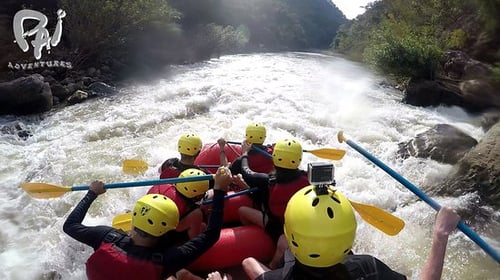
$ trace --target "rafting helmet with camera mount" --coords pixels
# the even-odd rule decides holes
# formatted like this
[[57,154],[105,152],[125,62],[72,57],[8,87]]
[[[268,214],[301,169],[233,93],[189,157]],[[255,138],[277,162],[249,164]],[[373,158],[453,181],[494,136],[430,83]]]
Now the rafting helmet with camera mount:
[[288,203],[285,212],[285,220],[284,231],[290,248],[296,259],[302,264],[313,267],[329,267],[341,262],[348,254],[353,246],[357,225],[352,206],[349,201],[344,195],[329,184],[334,183],[333,174],[333,164],[325,163],[314,163],[308,165],[308,174],[312,185],[303,188],[294,194]]

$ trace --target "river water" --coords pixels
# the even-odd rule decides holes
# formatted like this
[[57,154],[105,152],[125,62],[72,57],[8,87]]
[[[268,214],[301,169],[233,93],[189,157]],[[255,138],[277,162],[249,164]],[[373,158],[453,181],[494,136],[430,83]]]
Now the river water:
[[[274,53],[227,56],[193,65],[171,67],[157,79],[122,88],[120,94],[92,100],[35,117],[0,117],[0,125],[11,126],[16,122],[33,134],[26,141],[13,134],[0,134],[0,186],[3,193],[0,197],[0,279],[85,279],[84,264],[92,249],[75,241],[62,233],[62,224],[69,213],[83,196],[85,192],[72,192],[53,199],[34,199],[17,186],[22,182],[45,182],[64,186],[85,185],[97,178],[109,183],[157,178],[156,168],[167,158],[177,156],[176,143],[180,133],[197,132],[207,144],[222,136],[229,140],[242,140],[247,123],[255,121],[264,123],[268,130],[267,143],[290,137],[297,138],[305,149],[328,147],[348,150],[346,156],[335,163],[338,188],[354,201],[375,205],[405,219],[406,228],[396,237],[387,236],[359,219],[355,252],[373,254],[398,271],[416,279],[430,248],[432,227],[435,215],[434,210],[381,170],[370,163],[347,145],[338,143],[336,136],[341,129],[345,135],[370,152],[417,186],[439,185],[451,167],[431,160],[412,158],[402,161],[394,157],[399,143],[407,140],[439,123],[453,124],[478,140],[484,135],[477,118],[456,107],[419,108],[400,103],[401,92],[380,86],[381,78],[360,65],[340,57],[307,53]],[[499,279],[500,266],[464,235],[458,231],[451,235],[446,256],[443,279]],[[110,224],[113,216],[133,207],[134,202],[147,191],[147,187],[110,190],[93,204],[84,222],[88,225]],[[500,251],[500,214],[486,207],[490,220],[471,227],[493,247]],[[144,176],[133,177],[122,173],[121,162],[128,158],[144,159],[152,166]],[[459,197],[434,197],[440,204],[462,210],[471,209],[478,197],[470,193],[464,193]],[[322,160],[305,153],[302,165]]]

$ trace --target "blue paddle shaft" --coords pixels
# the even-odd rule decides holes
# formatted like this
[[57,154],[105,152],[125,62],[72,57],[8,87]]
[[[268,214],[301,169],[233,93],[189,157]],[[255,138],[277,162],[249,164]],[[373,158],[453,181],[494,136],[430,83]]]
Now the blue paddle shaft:
[[[153,180],[138,181],[132,182],[117,183],[113,183],[105,184],[104,188],[108,189],[119,188],[123,188],[143,186],[148,186],[152,185],[163,184],[187,182],[199,181],[208,180],[212,180],[214,175],[204,175],[202,176],[197,176],[178,178],[173,178]],[[89,189],[89,185],[84,185],[82,186],[75,186],[70,189],[73,191],[80,191]]]
[[[346,140],[345,142],[354,149],[360,153],[376,165],[385,171],[391,176],[402,184],[415,194],[434,209],[438,212],[441,207],[437,202],[428,196],[418,188],[403,177],[378,159],[362,148],[355,143],[350,140]],[[500,263],[500,257],[499,253],[483,240],[480,236],[464,223],[460,221],[457,227],[467,236],[483,249],[487,253],[498,263]]]

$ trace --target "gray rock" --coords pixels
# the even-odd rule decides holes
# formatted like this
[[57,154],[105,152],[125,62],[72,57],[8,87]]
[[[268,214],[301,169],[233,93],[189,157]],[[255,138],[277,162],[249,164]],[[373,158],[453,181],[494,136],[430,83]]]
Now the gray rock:
[[52,94],[60,99],[64,99],[70,95],[69,90],[68,92],[67,87],[65,87],[59,83],[56,82],[56,83],[51,84],[51,88]]
[[483,78],[490,75],[493,69],[488,65],[476,60],[472,59],[465,53],[461,51],[455,50],[450,50],[445,53],[445,62],[443,67],[446,74],[450,77],[454,79],[464,79],[462,80],[472,79]]
[[4,83],[0,83],[0,114],[27,114],[38,113],[50,110],[53,105],[52,93],[49,84],[45,82],[43,76],[36,74],[20,78]]
[[450,164],[455,164],[473,147],[477,144],[476,140],[460,130],[450,125],[444,124],[438,124],[429,130],[419,134],[413,139],[405,143],[400,143],[398,153],[399,156],[405,159],[411,156],[422,158],[430,158],[439,162]]
[[33,135],[31,129],[24,124],[24,123],[15,121],[17,122],[15,122],[0,126],[0,133],[5,134],[17,135],[21,139],[25,140]]
[[435,187],[433,190],[437,195],[451,195],[458,196],[467,193],[478,192],[480,199],[477,204],[484,205],[489,205],[496,208],[500,207],[500,122],[497,122],[485,135],[477,145],[462,158],[456,167],[444,184]]
[[491,83],[483,79],[476,79],[472,80],[467,80],[460,83],[460,90],[462,91],[464,102],[478,108],[488,109],[498,107],[496,108],[500,108],[500,95],[496,89],[494,89]]
[[70,96],[67,100],[68,104],[72,105],[75,104],[80,103],[84,101],[89,98],[89,94],[87,92],[80,90],[78,90]]
[[453,105],[462,106],[462,97],[459,88],[439,81],[421,80],[411,80],[404,94],[403,102],[417,106],[428,106],[449,105]]
[[489,111],[483,114],[481,120],[481,126],[485,132],[486,131],[487,131],[494,125],[498,122],[500,121],[500,110],[491,110],[493,111]]
[[88,86],[89,91],[93,92],[96,95],[100,96],[104,95],[113,94],[117,92],[117,89],[105,83],[101,82],[94,82]]

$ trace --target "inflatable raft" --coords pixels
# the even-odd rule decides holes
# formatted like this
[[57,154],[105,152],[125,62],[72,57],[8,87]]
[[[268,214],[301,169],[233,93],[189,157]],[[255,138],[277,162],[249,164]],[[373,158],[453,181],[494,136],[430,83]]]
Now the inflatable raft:
[[247,225],[222,229],[219,240],[206,252],[187,268],[190,270],[198,272],[210,272],[215,270],[219,270],[241,265],[241,262],[248,257],[253,257],[262,262],[266,263],[270,261],[275,251],[275,246],[271,238],[265,232],[262,228],[254,225]]
[[[224,205],[224,210],[223,223],[231,223],[240,222],[238,210],[241,206],[253,207],[253,201],[248,194],[241,195],[235,196],[225,200]],[[211,205],[201,205],[201,209],[205,214],[206,217],[208,217],[211,209]],[[226,195],[231,195],[235,193],[234,191],[228,191]]]
[[[220,149],[218,143],[212,143],[210,144],[205,144],[199,154],[196,158],[194,164],[197,165],[220,165]],[[241,155],[241,146],[233,144],[226,144],[224,149],[228,162],[232,162]],[[215,173],[217,170],[217,168],[205,168],[205,170],[211,173]]]

